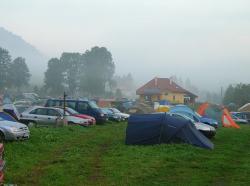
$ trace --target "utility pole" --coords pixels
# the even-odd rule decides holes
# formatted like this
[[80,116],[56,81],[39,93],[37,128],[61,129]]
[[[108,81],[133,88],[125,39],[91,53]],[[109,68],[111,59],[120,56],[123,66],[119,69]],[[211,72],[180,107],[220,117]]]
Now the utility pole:
[[66,98],[67,96],[64,90],[63,101],[63,116],[65,119],[66,111]]

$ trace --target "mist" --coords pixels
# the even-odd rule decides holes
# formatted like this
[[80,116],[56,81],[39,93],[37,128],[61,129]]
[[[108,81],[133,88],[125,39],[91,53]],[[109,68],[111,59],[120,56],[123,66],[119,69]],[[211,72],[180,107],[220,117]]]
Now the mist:
[[[161,77],[168,77],[175,75],[184,79],[189,78],[194,85],[200,89],[204,89],[219,92],[221,87],[226,87],[230,84],[239,83],[248,83],[250,78],[249,70],[250,66],[250,14],[249,10],[250,2],[246,0],[231,1],[227,0],[206,0],[202,1],[196,0],[169,0],[165,1],[159,0],[108,0],[104,1],[94,0],[76,0],[70,1],[62,0],[48,1],[50,0],[36,1],[29,0],[17,1],[2,0],[0,10],[0,25],[14,33],[20,35],[23,39],[37,48],[42,53],[49,58],[58,57],[64,52],[82,52],[95,45],[107,47],[112,54],[116,67],[116,74],[121,75],[131,73],[138,86],[143,84],[156,76]],[[44,63],[40,70],[42,74],[46,71]],[[36,68],[30,62],[31,69]]]

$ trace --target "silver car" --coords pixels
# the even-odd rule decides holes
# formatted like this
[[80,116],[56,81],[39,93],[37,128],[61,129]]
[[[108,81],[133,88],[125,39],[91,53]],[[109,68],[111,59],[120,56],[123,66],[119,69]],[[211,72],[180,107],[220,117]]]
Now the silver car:
[[[28,109],[23,112],[20,116],[20,121],[28,125],[30,124],[37,125],[46,125],[56,124],[60,121],[62,121],[63,115],[63,109],[51,107],[47,107],[35,106],[33,107]],[[90,120],[77,117],[73,116],[66,112],[65,115],[65,119],[66,119],[68,124],[78,124],[84,126],[88,126],[90,121]]]
[[4,119],[1,117],[0,118],[0,141],[9,140],[19,140],[28,139],[29,137],[30,132],[27,126],[21,123],[13,121],[9,121]]
[[193,119],[183,114],[177,113],[168,113],[172,116],[180,118],[191,121],[193,123],[197,130],[199,130],[204,135],[209,138],[213,138],[214,137],[216,133],[216,129],[213,127],[209,125],[199,122],[194,121]]

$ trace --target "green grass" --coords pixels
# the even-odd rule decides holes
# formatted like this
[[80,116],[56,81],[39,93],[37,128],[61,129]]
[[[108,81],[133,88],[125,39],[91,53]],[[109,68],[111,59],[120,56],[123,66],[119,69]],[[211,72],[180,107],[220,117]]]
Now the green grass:
[[215,145],[215,149],[210,151],[184,144],[166,144],[151,146],[127,146],[124,144],[126,125],[125,123],[113,123],[101,126],[95,126],[87,128],[79,127],[49,128],[31,128],[31,138],[26,141],[5,143],[5,159],[7,163],[5,171],[5,183],[23,185],[119,185],[193,185],[250,185],[250,126],[242,126],[240,130],[223,128],[218,129],[217,135],[213,141]]

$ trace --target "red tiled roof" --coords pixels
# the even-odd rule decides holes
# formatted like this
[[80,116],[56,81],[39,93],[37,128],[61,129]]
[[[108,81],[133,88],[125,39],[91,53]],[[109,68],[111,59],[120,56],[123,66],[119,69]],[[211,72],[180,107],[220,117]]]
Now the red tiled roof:
[[146,90],[151,89],[159,89],[161,93],[162,93],[166,91],[177,93],[184,93],[197,97],[196,95],[192,93],[181,87],[174,82],[168,78],[154,78],[144,85],[138,89],[137,89],[136,93],[137,95],[141,95],[144,94],[145,88]]

